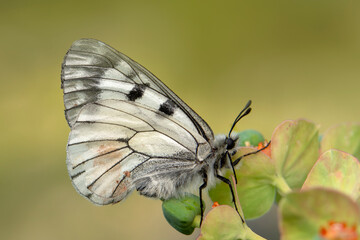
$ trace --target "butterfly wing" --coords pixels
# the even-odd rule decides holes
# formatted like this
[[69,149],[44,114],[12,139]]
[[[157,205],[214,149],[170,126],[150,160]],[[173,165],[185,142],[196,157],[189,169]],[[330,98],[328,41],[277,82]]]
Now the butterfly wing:
[[101,42],[89,39],[84,39],[75,42],[65,57],[62,70],[62,87],[64,91],[64,98],[66,117],[71,128],[67,150],[67,167],[74,186],[78,192],[97,204],[103,205],[120,201],[136,188],[144,195],[165,198],[171,196],[176,184],[174,179],[181,179],[185,182],[189,173],[194,171],[199,161],[206,159],[212,152],[213,133],[206,123],[168,88],[145,69],[135,62]]
[[[131,59],[102,42],[92,39],[83,39],[75,41],[66,55],[63,63],[61,76],[64,93],[65,112],[68,123],[71,127],[74,123],[82,106],[94,101],[104,99],[112,99],[131,100],[156,109],[162,108],[163,112],[172,113],[173,117],[189,128],[194,129],[207,140],[211,140],[214,138],[212,130],[204,120],[164,84],[146,69]],[[143,98],[144,90],[153,93],[153,95],[148,94],[150,99]],[[166,100],[165,102],[156,99],[156,96]]]
[[[206,151],[201,154],[210,154],[210,145],[199,134],[190,132],[180,124],[164,114],[162,115],[152,109],[134,102],[119,100],[101,100],[87,105],[82,108],[77,119],[72,128],[69,138],[67,153],[67,165],[69,173],[75,187],[79,193],[85,196],[95,203],[101,205],[120,201],[136,188],[141,188],[145,195],[157,197],[166,197],[157,192],[162,190],[154,188],[150,189],[145,189],[163,173],[171,175],[181,172],[192,171],[196,166],[200,151]],[[159,182],[159,188],[163,183],[170,186],[171,182],[163,179]],[[144,186],[144,180],[148,183]]]

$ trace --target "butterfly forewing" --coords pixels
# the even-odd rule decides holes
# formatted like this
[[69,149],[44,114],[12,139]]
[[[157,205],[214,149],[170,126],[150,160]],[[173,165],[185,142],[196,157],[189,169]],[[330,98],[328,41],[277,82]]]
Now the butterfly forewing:
[[64,90],[64,100],[66,117],[70,126],[74,124],[81,108],[88,103],[104,99],[114,99],[134,101],[158,110],[160,109],[166,114],[171,115],[185,126],[191,130],[195,129],[199,134],[209,141],[213,140],[213,132],[204,120],[189,107],[174,93],[164,84],[146,69],[120,52],[101,42],[93,39],[82,39],[73,43],[64,60],[62,70],[62,87]]

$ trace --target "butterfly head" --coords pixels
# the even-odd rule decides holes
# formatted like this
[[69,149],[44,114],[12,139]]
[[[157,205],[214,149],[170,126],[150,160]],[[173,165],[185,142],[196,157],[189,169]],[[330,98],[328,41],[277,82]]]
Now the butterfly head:
[[216,135],[215,138],[215,145],[218,150],[223,153],[228,152],[232,155],[235,154],[239,146],[239,142],[238,144],[239,138],[239,134],[237,133],[233,133],[229,136],[227,136],[223,134]]
[[231,150],[235,149],[238,144],[237,143],[239,139],[239,135],[238,134],[232,133],[231,136],[226,137],[225,140],[224,145],[225,143],[226,149],[227,151],[231,152]]

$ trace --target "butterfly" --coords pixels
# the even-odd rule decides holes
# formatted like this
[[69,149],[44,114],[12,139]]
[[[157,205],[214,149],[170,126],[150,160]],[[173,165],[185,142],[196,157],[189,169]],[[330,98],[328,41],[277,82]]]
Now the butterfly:
[[218,179],[228,184],[234,197],[230,181],[222,175],[223,169],[232,169],[242,159],[230,160],[238,148],[238,135],[231,132],[237,122],[251,111],[250,101],[236,118],[228,134],[214,136],[213,132],[206,122],[161,81],[138,63],[102,42],[92,39],[82,39],[74,42],[64,58],[61,75],[61,87],[64,93],[65,117],[71,129],[67,146],[67,168],[73,185],[78,192],[95,204],[104,205],[118,202],[124,199],[134,190],[147,197],[163,199],[178,198],[190,192],[199,191],[201,211],[203,217],[202,192],[204,188],[213,186]]

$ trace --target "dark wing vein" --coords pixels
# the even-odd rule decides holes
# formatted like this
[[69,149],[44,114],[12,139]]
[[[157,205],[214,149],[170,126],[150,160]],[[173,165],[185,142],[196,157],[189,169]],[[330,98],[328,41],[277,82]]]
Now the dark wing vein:
[[84,170],[82,171],[81,171],[71,176],[70,175],[71,179],[75,180],[74,179],[76,178],[87,171]]
[[[126,56],[123,54],[114,49],[106,44],[105,45],[106,47],[117,56],[118,56],[129,65],[138,78],[142,83],[144,83],[137,72],[133,67],[129,62],[125,60]],[[131,60],[130,58],[129,60]]]
[[[111,68],[115,69],[116,70],[120,73],[127,77],[130,80],[134,82],[135,82],[134,80],[129,77],[130,76],[126,74],[119,69],[115,67],[112,61],[104,55],[92,52],[77,50],[73,50],[71,51],[77,52],[81,52],[89,54],[93,54],[102,57],[107,60],[111,64]],[[134,69],[129,63],[125,61],[137,76],[139,80],[143,83],[142,79],[140,78],[138,74]],[[124,59],[116,52],[114,52],[112,48],[107,48],[110,50],[117,56],[119,56],[123,61]],[[83,66],[93,66],[91,65],[80,65]],[[102,67],[96,66],[99,68],[101,68]],[[73,65],[72,65],[70,66],[75,66]]]
[[118,162],[115,163],[104,172],[90,184],[86,187],[88,188],[95,184],[98,180],[113,168],[120,163],[125,159],[132,154],[134,153],[131,152],[129,153],[118,161]]
[[[89,120],[91,121],[77,121],[77,123],[90,123],[88,124],[94,123],[98,123],[107,125],[111,125],[120,126],[131,130],[137,132],[147,132],[145,131],[141,131],[137,130],[125,125],[116,123],[106,122],[94,120],[95,121]],[[129,139],[131,139],[130,137]]]
[[78,108],[80,108],[86,105],[87,103],[88,105],[88,102],[84,102],[86,103],[83,103],[75,105],[74,106],[64,110],[65,112],[65,113],[71,110]]
[[[107,57],[105,55],[94,52],[92,52],[81,50],[77,50],[71,49],[71,51],[76,52],[85,53],[98,56],[104,59],[105,59],[106,62],[110,65],[111,65],[112,68],[114,68],[114,65],[112,61]],[[124,75],[126,76],[125,73]]]
[[90,158],[86,159],[74,166],[73,165],[73,169],[74,169],[85,163],[89,161],[97,158],[100,157],[107,155],[112,153],[123,149],[128,148],[128,146],[123,146],[125,147],[118,148],[102,154],[98,155],[95,156]]
[[[107,108],[121,112],[122,112],[138,119],[144,122],[154,129],[154,127],[147,121],[139,117],[134,114],[128,112],[115,108],[105,105],[102,104],[98,102],[95,102],[94,104]],[[131,102],[125,101],[123,102],[129,103]],[[119,101],[121,101],[120,99]]]
[[[176,121],[175,121],[171,118],[170,118],[166,115],[165,114],[161,114],[161,116],[169,120],[177,125],[183,129],[190,134],[195,141],[195,142],[199,143],[198,142],[192,132],[190,131],[185,127],[180,124]],[[142,105],[136,104],[137,103],[127,101],[119,100],[120,101],[126,102],[127,104],[131,104],[136,106],[137,107],[142,108],[148,110],[152,112],[160,115],[160,113],[152,109]],[[94,103],[98,105],[99,105],[122,112],[126,113],[132,116],[136,117],[136,116],[132,114],[122,110],[97,103]],[[155,129],[160,132],[163,133],[162,131],[156,129],[152,124],[148,122],[143,119],[139,118],[140,119],[148,124],[154,129]]]
[[[114,189],[111,195],[112,198],[113,196],[120,185],[126,178],[125,177],[121,179]],[[148,161],[149,160],[152,158],[148,157],[149,158],[145,160],[130,171],[131,172],[132,172],[137,168]]]
[[114,141],[128,142],[127,141],[127,139],[115,139],[117,140],[111,139],[100,139],[96,140],[89,140],[73,143],[69,143],[68,146],[70,146],[82,144],[86,143],[99,142]]

